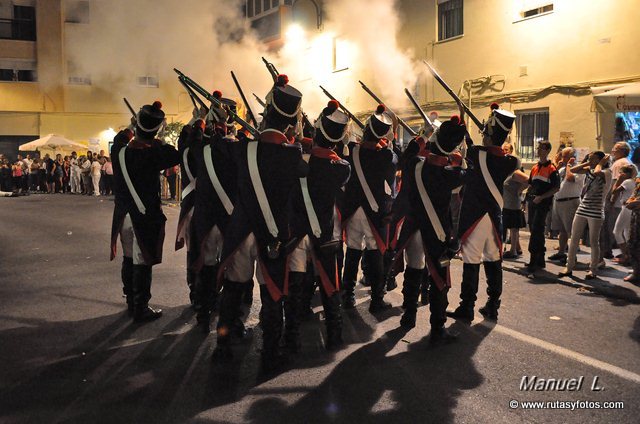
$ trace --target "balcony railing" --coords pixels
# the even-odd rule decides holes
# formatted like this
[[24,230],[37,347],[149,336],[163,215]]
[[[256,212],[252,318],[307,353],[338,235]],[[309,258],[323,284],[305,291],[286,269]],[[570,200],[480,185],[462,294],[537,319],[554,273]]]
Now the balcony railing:
[[29,19],[10,19],[0,18],[0,39],[22,40],[27,41],[36,41],[36,24],[35,20]]

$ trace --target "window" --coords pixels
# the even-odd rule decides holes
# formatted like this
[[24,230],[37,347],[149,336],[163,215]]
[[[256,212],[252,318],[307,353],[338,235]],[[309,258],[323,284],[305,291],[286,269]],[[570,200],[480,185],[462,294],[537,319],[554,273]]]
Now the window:
[[0,38],[7,39],[30,41],[36,41],[36,32],[35,9],[34,7],[22,6],[17,6],[13,5],[13,19],[0,18]]
[[260,14],[262,11],[262,1],[260,0],[255,0],[254,5],[254,16]]
[[37,71],[36,73],[37,66],[36,62],[31,61],[7,59],[0,59],[0,81],[29,82],[37,81]]
[[280,17],[280,13],[270,13],[254,20],[251,23],[252,28],[256,31],[260,39],[264,40],[265,39],[279,36],[281,27]]
[[66,13],[65,23],[71,23],[88,24],[90,21],[90,8],[89,1],[84,0],[80,1],[71,1],[71,0],[66,3]]
[[549,139],[549,109],[537,109],[533,110],[516,111],[516,120],[518,147],[518,153],[521,158],[526,161],[531,161],[536,160],[536,155],[535,148],[537,142]]
[[141,76],[137,78],[138,85],[146,87],[155,87],[155,88],[159,87],[159,82],[157,78],[158,77],[146,76]]
[[455,37],[463,35],[463,0],[438,0],[438,41],[446,40]]
[[552,13],[554,9],[553,0],[520,0],[514,10],[514,22],[519,22],[527,19]]
[[68,84],[75,85],[91,85],[91,76],[78,67],[72,61],[67,62],[67,66]]

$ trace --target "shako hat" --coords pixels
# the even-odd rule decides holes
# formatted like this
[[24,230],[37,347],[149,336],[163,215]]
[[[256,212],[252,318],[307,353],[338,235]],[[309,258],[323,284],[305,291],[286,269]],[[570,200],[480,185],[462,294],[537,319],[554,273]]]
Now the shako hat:
[[279,74],[272,90],[266,95],[267,113],[267,118],[272,121],[290,124],[294,125],[298,118],[302,97],[302,93],[288,84],[289,80],[286,74]]
[[162,125],[166,114],[162,110],[162,103],[156,100],[150,105],[143,105],[136,116],[136,132],[141,135],[149,137],[154,137]]
[[339,102],[335,100],[330,100],[327,105],[322,111],[316,120],[314,125],[316,129],[314,139],[317,142],[325,141],[331,143],[337,143],[342,141],[345,135],[347,127],[349,121],[349,117],[339,109]]
[[466,127],[458,115],[453,115],[449,120],[442,123],[432,140],[436,145],[438,149],[444,153],[448,154],[452,153],[463,140],[466,133]]
[[373,136],[377,139],[385,138],[392,126],[393,122],[392,118],[386,110],[386,108],[383,104],[379,104],[375,112],[370,116],[365,125],[365,130],[369,130]]
[[493,145],[499,146],[503,144],[510,132],[516,117],[514,114],[506,110],[500,109],[499,105],[495,102],[490,105],[491,113],[487,121],[483,130],[483,134],[490,137]]

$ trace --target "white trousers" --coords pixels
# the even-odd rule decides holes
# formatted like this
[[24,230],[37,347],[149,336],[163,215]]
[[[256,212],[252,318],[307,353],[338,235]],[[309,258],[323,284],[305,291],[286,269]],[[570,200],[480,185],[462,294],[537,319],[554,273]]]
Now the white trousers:
[[488,214],[485,214],[478,223],[467,239],[462,244],[462,258],[464,263],[469,264],[481,264],[483,261],[492,262],[500,260],[500,250],[494,230],[493,224]]
[[627,243],[629,239],[630,235],[631,223],[631,219],[632,211],[626,207],[622,207],[621,211],[616,221],[613,232],[616,239],[616,243],[619,245],[623,243]]
[[146,265],[146,263],[135,234],[130,216],[127,214],[124,220],[120,233],[120,238],[124,257],[132,257],[134,265]]
[[101,175],[99,174],[94,174],[91,176],[91,180],[93,185],[93,194],[97,196],[100,195],[100,191],[99,184],[101,177]]
[[577,259],[576,255],[579,246],[579,242],[586,226],[588,225],[589,229],[589,234],[591,253],[591,258],[590,269],[592,273],[596,273],[598,264],[600,260],[600,252],[599,241],[600,231],[603,223],[603,219],[595,218],[588,218],[580,215],[576,215],[573,221],[571,233],[572,235],[569,246],[567,262],[567,268],[570,272],[574,269]]
[[426,267],[424,246],[421,234],[421,231],[418,230],[412,235],[407,244],[405,248],[404,255],[407,268],[408,267],[416,269],[422,269]]
[[[213,266],[219,263],[222,252],[223,237],[217,225],[211,229],[208,235],[203,247],[203,251],[204,263],[205,266]],[[235,281],[248,281],[246,280],[232,280]],[[190,225],[190,219],[187,225]],[[185,239],[188,244],[188,240],[185,237]]]
[[359,207],[351,218],[348,220],[346,228],[346,241],[348,248],[364,251],[365,245],[368,250],[377,250],[378,246],[367,218],[362,207]]
[[79,193],[82,191],[82,187],[81,182],[80,175],[76,173],[72,173],[70,177],[70,183],[71,193],[75,193],[73,194]]
[[256,262],[258,259],[258,246],[254,234],[252,232],[240,246],[230,259],[226,271],[226,278],[231,281],[236,282],[245,282],[252,279],[255,271],[256,278],[261,285],[266,283],[261,272],[260,266],[256,267]]

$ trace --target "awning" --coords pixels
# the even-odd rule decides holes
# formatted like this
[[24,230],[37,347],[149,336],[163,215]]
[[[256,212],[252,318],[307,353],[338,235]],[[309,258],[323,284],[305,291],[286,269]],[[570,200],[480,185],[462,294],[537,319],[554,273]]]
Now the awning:
[[640,112],[640,83],[631,83],[603,92],[597,93],[602,90],[602,87],[596,87],[592,88],[594,95],[594,99],[595,111],[600,112]]
[[63,149],[79,149],[86,150],[86,146],[59,135],[50,134],[46,136],[18,146],[20,151],[34,151],[42,149],[48,149],[52,150]]

